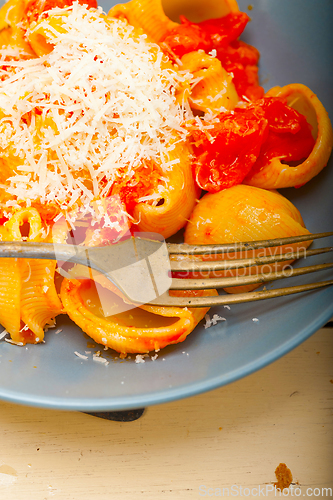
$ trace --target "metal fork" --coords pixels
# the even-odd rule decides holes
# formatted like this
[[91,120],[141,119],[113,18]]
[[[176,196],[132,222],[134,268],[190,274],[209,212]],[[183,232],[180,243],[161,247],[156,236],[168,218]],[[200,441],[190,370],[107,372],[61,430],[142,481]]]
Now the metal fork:
[[188,259],[178,261],[169,259],[170,254],[188,256],[209,254],[220,255],[231,252],[240,252],[275,247],[332,236],[333,232],[326,232],[285,238],[229,244],[207,245],[167,244],[159,236],[159,241],[149,238],[133,237],[110,246],[92,247],[65,244],[24,242],[0,242],[0,257],[57,260],[60,266],[65,262],[82,264],[104,275],[132,302],[139,304],[147,303],[164,306],[203,307],[255,301],[312,290],[333,284],[333,279],[314,283],[271,290],[203,297],[182,297],[169,295],[169,290],[194,290],[217,289],[235,286],[264,283],[288,277],[301,275],[332,268],[333,262],[279,271],[240,276],[200,279],[187,279],[171,278],[171,272],[208,272],[234,270],[293,260],[331,252],[333,247],[304,250],[300,250],[268,256],[225,260],[195,261]]

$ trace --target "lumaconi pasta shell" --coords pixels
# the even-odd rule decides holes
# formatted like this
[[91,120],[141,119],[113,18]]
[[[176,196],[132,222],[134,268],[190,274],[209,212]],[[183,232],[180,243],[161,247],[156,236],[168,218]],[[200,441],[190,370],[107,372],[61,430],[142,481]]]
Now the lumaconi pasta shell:
[[190,71],[194,78],[200,80],[192,88],[188,97],[190,103],[192,108],[206,112],[210,110],[217,113],[234,109],[238,102],[239,98],[232,80],[232,76],[225,71],[218,59],[207,54],[202,51],[195,51],[185,54],[181,59],[182,65],[182,69]]
[[31,46],[37,55],[40,57],[52,51],[53,47],[52,43],[49,43],[50,35],[54,37],[54,32],[62,33],[64,32],[63,23],[63,18],[67,15],[63,12],[61,16],[57,15],[50,15],[45,19],[37,23],[34,27],[30,29],[28,33],[27,38]]
[[0,8],[0,47],[6,45],[4,46],[14,47],[23,53],[31,55],[35,55],[29,44],[27,42],[24,37],[24,32],[21,27],[22,16],[25,10],[25,0],[10,0]]
[[296,166],[290,166],[281,162],[279,158],[273,158],[269,164],[259,171],[251,175],[251,173],[245,178],[244,183],[253,186],[269,189],[275,189],[303,185],[315,176],[326,166],[332,150],[333,140],[333,135],[332,126],[327,112],[317,96],[307,87],[301,84],[292,84],[282,87],[274,87],[267,92],[267,96],[285,97],[289,106],[290,106],[306,116],[307,120],[313,127],[313,135],[316,140],[315,145],[311,153],[304,162]]
[[[0,263],[1,269],[2,292],[0,298],[0,321],[11,335],[13,341],[25,344],[42,342],[44,335],[44,326],[50,324],[55,316],[63,312],[63,308],[55,287],[54,278],[56,262],[45,260],[11,259],[1,259]],[[42,240],[41,235],[42,226],[40,216],[37,210],[33,208],[27,208],[16,211],[8,222],[1,228],[3,240],[10,241],[22,241],[21,228],[26,222],[29,226],[28,240],[37,242]],[[60,243],[61,236],[55,237]]]
[[[72,280],[64,279],[61,290],[61,298],[67,314],[83,331],[98,343],[113,349],[121,353],[147,353],[154,350],[158,350],[168,345],[181,342],[185,339],[207,312],[208,308],[191,309],[187,308],[146,306],[130,309],[130,315],[124,316],[116,313],[106,318],[95,314],[87,306],[80,292],[90,284],[89,280]],[[146,327],[134,326],[138,315],[142,314],[142,310],[155,315],[154,326]],[[216,295],[216,290],[200,291],[199,295]],[[165,324],[165,318],[175,319]],[[112,293],[109,298],[112,302]]]
[[10,42],[12,35],[12,28],[10,27],[6,28],[4,28],[0,30],[0,47],[8,46],[10,43]]
[[165,191],[161,193],[161,203],[155,206],[151,205],[146,202],[139,203],[134,210],[134,216],[135,220],[139,221],[137,226],[140,231],[149,232],[156,232],[166,238],[174,234],[185,225],[195,205],[196,199],[199,193],[193,178],[190,157],[190,153],[187,145],[183,143],[178,143],[168,157],[171,162],[174,158],[178,162],[174,164],[162,175],[168,180]]
[[163,6],[166,13],[170,18],[175,20],[179,18],[179,15],[185,15],[185,17],[190,17],[191,21],[198,22],[207,18],[207,11],[210,18],[217,18],[222,17],[232,12],[239,12],[239,8],[236,0],[221,0],[209,2],[209,6],[201,0],[163,0]]
[[[270,191],[250,186],[238,185],[214,194],[206,194],[199,202],[195,208],[185,231],[185,242],[189,244],[204,244],[227,243],[277,238],[305,234],[309,234],[298,210],[290,201],[275,191]],[[301,249],[307,248],[311,242],[304,242],[286,246],[239,253],[229,253],[223,256],[224,259],[243,258],[250,258],[254,256],[276,255]],[[253,273],[280,271],[292,262],[287,262],[242,269],[238,271],[238,275],[242,276]],[[231,293],[250,291],[259,285],[249,285],[226,288],[225,290]],[[236,271],[219,271],[214,273],[214,276],[230,276],[235,275]],[[215,260],[221,257],[214,255],[207,255],[204,260]],[[204,277],[202,272],[198,277],[193,275],[188,277],[199,278]]]
[[[21,275],[17,259],[12,259],[0,258],[0,323],[11,335],[12,340],[16,342],[20,342],[20,304],[21,282]],[[0,229],[0,237],[1,241],[9,241],[11,238],[6,228],[2,226]]]
[[131,0],[130,2],[123,4],[119,4],[113,7],[108,13],[108,17],[125,18],[129,24],[137,28],[141,28],[149,37],[153,41],[157,42],[162,39],[164,35],[178,24],[170,20],[164,13],[161,0]]

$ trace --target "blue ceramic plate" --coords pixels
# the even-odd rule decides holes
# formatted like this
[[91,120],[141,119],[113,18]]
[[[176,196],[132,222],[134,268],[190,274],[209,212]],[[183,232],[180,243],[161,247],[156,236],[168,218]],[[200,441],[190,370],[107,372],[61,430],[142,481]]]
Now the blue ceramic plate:
[[[216,388],[245,376],[281,357],[306,339],[326,322],[333,314],[333,286],[332,288],[255,304],[234,305],[231,309],[215,310],[227,320],[207,330],[201,325],[181,344],[164,349],[156,360],[137,364],[132,359],[120,361],[108,351],[103,354],[110,362],[106,367],[90,360],[82,360],[74,355],[74,351],[99,350],[86,348],[90,339],[64,316],[58,319],[59,334],[54,334],[54,330],[47,333],[45,344],[20,348],[0,341],[0,398],[13,402],[51,408],[94,411],[127,409],[161,403],[193,395]],[[250,14],[252,20],[242,38],[255,46],[261,51],[260,76],[266,89],[276,85],[300,82],[310,87],[322,101],[332,116],[333,110],[331,61],[333,4],[331,0],[282,0],[276,1],[254,0],[252,11],[248,11],[249,1],[240,0],[240,8]],[[299,189],[287,189],[282,191],[300,210],[308,228],[312,232],[332,230],[333,196],[333,165],[331,161],[329,166],[310,183]],[[293,285],[310,281],[311,276],[294,279]],[[322,272],[318,279],[332,279],[332,273]],[[326,259],[317,257],[312,262],[322,262]],[[103,6],[107,11],[112,5],[105,2]]]

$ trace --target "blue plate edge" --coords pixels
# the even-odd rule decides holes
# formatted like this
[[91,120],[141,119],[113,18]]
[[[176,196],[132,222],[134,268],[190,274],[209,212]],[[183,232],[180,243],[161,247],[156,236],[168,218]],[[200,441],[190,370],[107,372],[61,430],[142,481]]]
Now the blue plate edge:
[[213,378],[207,382],[195,383],[173,390],[172,389],[165,391],[160,395],[154,393],[144,396],[128,396],[128,402],[126,402],[126,398],[122,397],[120,402],[102,399],[85,401],[82,397],[76,402],[73,398],[69,399],[63,398],[50,398],[26,397],[24,393],[8,393],[0,390],[0,399],[6,402],[13,403],[25,406],[36,407],[46,409],[54,409],[66,411],[115,411],[128,410],[162,404],[176,401],[204,393],[230,384],[260,370],[276,361],[297,347],[315,333],[330,320],[333,314],[333,305],[326,310],[304,329],[295,336],[266,355],[259,358],[237,370],[229,372],[227,375]]

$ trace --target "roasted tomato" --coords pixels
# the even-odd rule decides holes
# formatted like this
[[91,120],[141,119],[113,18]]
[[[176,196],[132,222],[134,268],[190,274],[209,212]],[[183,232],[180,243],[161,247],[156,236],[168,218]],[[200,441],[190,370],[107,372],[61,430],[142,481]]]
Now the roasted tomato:
[[240,183],[250,171],[259,156],[262,144],[266,137],[267,121],[261,108],[250,107],[245,109],[238,109],[230,113],[221,114],[219,123],[215,124],[213,129],[208,129],[211,138],[200,131],[193,134],[194,142],[194,147],[197,157],[194,167],[196,181],[201,188],[210,192],[216,192]]
[[299,162],[308,157],[314,147],[315,141],[311,132],[311,127],[304,116],[296,110],[287,105],[286,100],[282,98],[272,97],[266,97],[255,104],[262,109],[269,125],[267,137],[261,149],[260,154],[250,173],[256,172],[268,164],[271,159],[277,158],[288,163]]
[[181,24],[167,33],[161,41],[162,49],[168,51],[171,57],[176,57],[180,58],[185,54],[194,51],[203,50],[207,53],[215,49],[217,53],[216,56],[221,62],[225,70],[233,75],[233,82],[240,97],[244,96],[252,101],[263,97],[264,93],[263,88],[259,85],[258,74],[258,68],[259,52],[253,47],[243,42],[238,40],[246,25],[249,20],[247,14],[240,12],[235,12],[220,18],[207,20],[199,23],[192,23],[183,16],[181,16]]
[[311,153],[315,142],[311,133],[311,127],[304,116],[294,109],[288,106],[285,99],[274,97],[264,97],[244,109],[238,108],[230,113],[220,114],[219,123],[215,124],[212,129],[207,129],[207,134],[201,131],[196,131],[193,135],[194,147],[197,157],[194,167],[196,180],[200,187],[210,192],[216,192],[240,183],[248,176],[264,167],[274,158],[278,158],[289,163],[302,161]]
[[243,31],[249,19],[246,13],[237,12],[232,13],[220,18],[207,20],[199,23],[193,23],[183,16],[180,16],[181,24],[167,33],[161,41],[178,57],[182,57],[186,53],[201,49],[208,52],[215,48],[226,47],[232,40],[236,40]]
[[244,96],[252,101],[262,98],[264,94],[264,89],[259,85],[258,70],[258,63],[260,55],[258,50],[254,47],[239,40],[234,40],[226,47],[221,47],[217,49],[217,58],[221,61],[222,65],[226,71],[233,74],[233,82],[241,99]]

